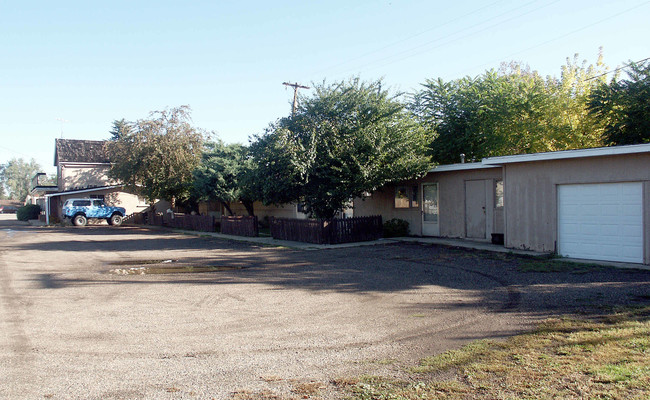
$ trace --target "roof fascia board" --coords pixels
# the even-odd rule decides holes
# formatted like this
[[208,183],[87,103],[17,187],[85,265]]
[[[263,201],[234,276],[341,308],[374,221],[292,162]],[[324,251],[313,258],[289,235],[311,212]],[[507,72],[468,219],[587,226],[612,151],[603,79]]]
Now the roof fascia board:
[[427,171],[433,173],[439,172],[458,171],[467,170],[482,169],[497,168],[499,165],[487,165],[480,162],[476,162],[472,163],[463,163],[440,165],[436,166]]
[[108,190],[123,187],[123,185],[118,185],[114,186],[111,186],[92,188],[73,191],[63,192],[61,192],[50,194],[45,195],[45,197],[55,197],[67,195],[71,195],[83,193],[93,192],[97,191]]
[[80,165],[86,166],[99,165],[105,166],[106,165],[110,166],[113,163],[100,163],[94,162],[96,163],[89,162],[85,162],[67,161],[63,161],[59,163],[61,166]]
[[646,153],[650,153],[650,144],[638,144],[636,145],[630,145],[583,149],[528,154],[494,157],[483,159],[482,163],[486,165],[498,166],[503,164],[542,161],[592,157]]

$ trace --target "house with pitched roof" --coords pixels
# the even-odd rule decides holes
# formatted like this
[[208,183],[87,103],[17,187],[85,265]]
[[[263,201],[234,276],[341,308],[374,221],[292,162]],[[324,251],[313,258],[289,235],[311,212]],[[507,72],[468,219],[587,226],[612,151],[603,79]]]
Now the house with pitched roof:
[[[34,192],[35,196],[34,203],[43,203],[47,221],[57,220],[61,219],[61,207],[68,198],[85,198],[105,200],[108,204],[125,208],[128,214],[145,211],[150,207],[145,199],[125,190],[122,184],[110,178],[108,173],[111,166],[111,161],[105,148],[105,141],[65,139],[55,139],[55,147],[54,164],[57,168],[57,187],[47,193]],[[166,205],[161,205],[162,209]]]

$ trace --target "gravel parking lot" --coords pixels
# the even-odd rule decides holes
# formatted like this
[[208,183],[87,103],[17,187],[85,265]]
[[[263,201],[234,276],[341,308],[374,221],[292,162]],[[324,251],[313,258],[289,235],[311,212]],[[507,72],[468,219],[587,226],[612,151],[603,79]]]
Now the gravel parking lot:
[[[615,306],[650,303],[650,271],[605,269],[548,273],[519,271],[530,259],[420,244],[397,244],[314,251],[297,251],[179,234],[169,231],[122,227],[51,228],[26,226],[4,219],[0,223],[0,363],[4,378],[0,382],[0,398],[199,399],[258,398],[341,398],[331,380],[364,374],[395,374],[395,365],[414,363],[422,357],[445,351],[476,339],[505,337],[530,328],[540,319],[559,314],[607,311]],[[175,273],[138,274],[143,272],[163,272],[172,267]]]

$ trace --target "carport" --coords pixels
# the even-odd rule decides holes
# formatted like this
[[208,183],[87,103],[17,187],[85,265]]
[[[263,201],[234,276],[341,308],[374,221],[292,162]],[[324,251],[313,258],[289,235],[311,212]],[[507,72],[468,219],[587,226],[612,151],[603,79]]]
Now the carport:
[[[123,186],[120,185],[115,185],[111,186],[107,186],[78,190],[67,191],[49,194],[45,195],[45,202],[46,224],[50,223],[50,214],[58,215],[62,204],[64,200],[71,197],[75,197],[82,194],[84,197],[88,197],[95,193],[95,194],[103,191],[109,191]],[[52,208],[58,211],[52,212]]]

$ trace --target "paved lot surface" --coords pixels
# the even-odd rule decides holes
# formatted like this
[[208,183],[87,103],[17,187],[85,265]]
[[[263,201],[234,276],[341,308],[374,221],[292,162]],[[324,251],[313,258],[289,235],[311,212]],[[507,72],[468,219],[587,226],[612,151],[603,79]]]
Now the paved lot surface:
[[[48,228],[27,226],[4,220],[0,224],[0,398],[185,399],[260,397],[263,393],[288,398],[341,398],[331,380],[364,374],[395,374],[396,367],[480,338],[500,338],[528,329],[541,319],[558,314],[605,311],[618,305],[650,303],[650,271],[601,269],[582,273],[521,273],[516,267],[531,260],[512,256],[406,243],[317,251],[300,251],[127,227]],[[177,268],[187,267],[219,269],[211,272],[133,275],[118,274],[113,271],[144,267]]]

